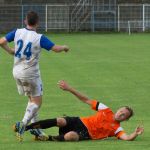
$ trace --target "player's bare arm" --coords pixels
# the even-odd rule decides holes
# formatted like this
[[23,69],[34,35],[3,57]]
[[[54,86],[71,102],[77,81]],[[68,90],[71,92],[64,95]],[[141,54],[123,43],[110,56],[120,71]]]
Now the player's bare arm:
[[69,47],[66,45],[60,46],[62,45],[54,45],[52,48],[53,51],[58,53],[59,52],[63,52],[61,51],[68,52],[69,51]]
[[62,80],[58,82],[59,87],[64,90],[67,91],[68,91],[74,95],[80,100],[83,102],[88,104],[91,105],[91,100],[86,96],[81,93],[74,88],[69,85],[66,81]]
[[11,48],[7,45],[7,41],[5,37],[1,38],[0,39],[0,45],[3,49],[9,53],[9,54],[14,55],[15,52],[13,48]]
[[124,134],[119,137],[121,140],[131,141],[135,139],[138,135],[141,135],[144,131],[144,127],[142,126],[138,126],[133,133],[129,134],[131,135]]

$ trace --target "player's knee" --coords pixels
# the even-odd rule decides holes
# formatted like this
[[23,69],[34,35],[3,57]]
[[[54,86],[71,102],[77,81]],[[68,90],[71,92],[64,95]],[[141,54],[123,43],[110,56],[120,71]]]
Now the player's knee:
[[39,107],[42,105],[42,96],[32,97],[30,95],[30,102],[33,103],[37,104]]
[[57,125],[58,127],[62,127],[66,125],[66,120],[63,118],[57,118]]
[[64,137],[65,141],[79,141],[79,136],[76,132],[72,131],[71,131],[67,133],[66,133]]

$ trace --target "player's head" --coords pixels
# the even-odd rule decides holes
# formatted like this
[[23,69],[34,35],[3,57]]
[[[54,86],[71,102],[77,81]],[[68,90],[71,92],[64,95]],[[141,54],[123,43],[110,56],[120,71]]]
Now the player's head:
[[119,122],[127,120],[131,117],[132,117],[134,113],[132,109],[133,108],[131,108],[128,106],[124,106],[120,108],[119,108],[115,114],[114,118],[115,116],[115,120],[119,121]]
[[29,11],[26,16],[26,20],[25,21],[26,25],[33,26],[37,26],[39,21],[39,18],[38,14],[34,11]]

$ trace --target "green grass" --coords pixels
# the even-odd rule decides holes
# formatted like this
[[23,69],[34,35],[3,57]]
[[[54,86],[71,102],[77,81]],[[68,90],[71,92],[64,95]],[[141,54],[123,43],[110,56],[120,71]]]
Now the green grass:
[[[43,149],[66,150],[79,150],[83,149],[88,150],[98,150],[96,149],[111,150],[117,149],[126,150],[145,150],[150,149],[149,136],[150,138],[150,113],[149,111],[150,105],[150,39],[149,34],[134,34],[130,36],[123,34],[52,34],[48,36],[52,39],[51,40],[58,44],[65,44],[69,45],[71,49],[69,53],[63,53],[59,54],[52,52],[48,52],[44,50],[41,54],[40,65],[44,88],[43,104],[39,114],[41,119],[57,117],[66,114],[72,116],[86,116],[94,113],[87,105],[82,103],[70,94],[60,90],[57,86],[57,82],[62,79],[67,80],[70,84],[90,97],[98,100],[111,107],[115,111],[119,107],[125,105],[130,105],[135,111],[135,116],[130,121],[122,123],[123,128],[125,129],[127,133],[131,133],[139,123],[143,122],[145,129],[144,135],[138,137],[135,141],[129,142],[122,141],[111,138],[106,140],[92,141],[58,143],[54,142],[33,142],[29,133],[25,133],[23,142],[19,143],[15,138],[11,128],[12,124],[22,119],[27,102],[27,98],[25,97],[19,96],[16,87],[15,82],[12,76],[13,57],[8,55],[0,49],[0,127],[0,149],[3,150],[17,149],[24,150],[35,149],[39,150]],[[47,129],[46,132],[52,134],[57,134],[57,128]]]

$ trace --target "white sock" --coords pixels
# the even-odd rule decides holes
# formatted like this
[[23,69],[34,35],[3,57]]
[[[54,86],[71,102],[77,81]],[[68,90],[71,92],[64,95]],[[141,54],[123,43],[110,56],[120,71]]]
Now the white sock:
[[[36,112],[33,116],[31,120],[31,123],[34,123],[38,121],[38,112]],[[26,112],[31,103],[29,100],[26,108]]]
[[38,112],[36,112],[33,116],[31,120],[31,123],[34,123],[38,121]]
[[24,117],[22,121],[25,126],[30,122],[34,115],[35,114],[36,114],[39,108],[39,106],[37,104],[29,102],[27,106],[26,111]]

